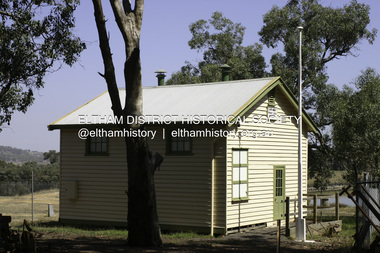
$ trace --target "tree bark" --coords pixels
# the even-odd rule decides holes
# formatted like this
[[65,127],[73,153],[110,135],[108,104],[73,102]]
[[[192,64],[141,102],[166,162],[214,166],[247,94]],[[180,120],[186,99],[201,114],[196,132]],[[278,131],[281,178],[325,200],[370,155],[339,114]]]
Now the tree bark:
[[[93,0],[95,12],[95,16],[99,37],[103,60],[105,68],[105,72],[103,76],[106,80],[112,104],[112,108],[115,115],[122,116],[141,116],[143,113],[142,86],[140,52],[139,44],[144,2],[143,0],[135,0],[135,9],[132,9],[130,1],[124,0],[122,4],[120,0],[110,0],[116,22],[123,37],[125,44],[126,59],[124,67],[124,73],[126,92],[125,108],[122,109],[116,81],[111,52],[108,40],[106,26],[101,4],[101,0]],[[156,170],[162,162],[163,158],[160,154],[150,152],[146,138],[137,138],[125,137],[127,155],[128,177],[128,244],[132,246],[161,246],[162,242],[156,206],[156,198],[154,180],[154,174]],[[135,123],[123,126],[125,127],[144,130],[144,126]]]

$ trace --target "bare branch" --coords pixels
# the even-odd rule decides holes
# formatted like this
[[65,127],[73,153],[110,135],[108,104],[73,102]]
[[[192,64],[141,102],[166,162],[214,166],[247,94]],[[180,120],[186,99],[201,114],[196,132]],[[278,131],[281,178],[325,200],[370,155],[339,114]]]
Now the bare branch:
[[12,18],[16,18],[15,17],[13,14],[3,11],[0,10],[0,15],[7,16]]
[[104,75],[101,75],[106,79],[108,90],[112,104],[112,109],[115,115],[120,116],[122,115],[122,108],[120,100],[119,93],[115,76],[115,71],[112,58],[112,54],[110,49],[106,26],[102,7],[101,0],[93,0],[94,10],[95,10],[94,14],[98,32],[100,47],[102,55],[105,71]]
[[[133,14],[133,12],[124,12],[123,7],[120,0],[110,0],[110,1],[113,11],[115,18],[115,20],[124,39],[124,41],[128,41],[129,34],[128,36],[127,32],[128,34],[128,28],[126,27],[127,21],[128,23],[127,16]],[[127,8],[130,8],[130,2],[129,5],[128,4]],[[124,5],[126,1],[123,1],[123,3]]]
[[136,0],[135,5],[135,11],[136,21],[136,25],[139,31],[140,29],[141,31],[142,21],[144,5],[144,0]]

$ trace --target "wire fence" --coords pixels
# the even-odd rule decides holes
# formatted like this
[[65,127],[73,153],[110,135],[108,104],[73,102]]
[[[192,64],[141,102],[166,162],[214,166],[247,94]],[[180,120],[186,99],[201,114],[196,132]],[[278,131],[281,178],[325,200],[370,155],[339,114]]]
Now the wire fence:
[[34,178],[33,172],[28,180],[6,181],[8,182],[0,181],[0,214],[12,217],[12,224],[17,225],[22,224],[23,220],[25,219],[32,222],[45,222],[58,220],[59,208],[59,180],[53,180],[49,182],[40,177]]
[[33,193],[31,191],[36,192],[44,190],[58,189],[59,185],[59,182],[38,182],[38,181],[33,183],[33,185],[31,181],[17,181],[13,182],[1,182],[0,185],[0,196],[19,196]]

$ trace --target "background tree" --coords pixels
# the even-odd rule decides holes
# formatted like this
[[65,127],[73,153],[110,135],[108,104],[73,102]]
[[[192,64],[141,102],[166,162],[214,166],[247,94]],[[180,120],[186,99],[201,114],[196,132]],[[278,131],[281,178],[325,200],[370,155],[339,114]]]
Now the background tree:
[[35,191],[45,190],[50,189],[58,189],[59,183],[59,166],[57,163],[53,164],[39,164],[36,162],[26,162],[21,165],[19,165],[12,163],[7,163],[0,160],[0,196],[10,196],[27,194],[31,192],[31,184],[32,170],[34,175],[34,183],[33,187]]
[[49,152],[44,152],[43,155],[43,159],[45,160],[49,160],[50,164],[54,164],[57,163],[58,165],[60,158],[60,153],[55,151],[56,150],[49,150]]
[[6,123],[10,124],[12,114],[16,111],[26,112],[29,106],[34,102],[34,91],[42,88],[44,84],[43,79],[47,71],[52,71],[56,62],[63,63],[72,66],[77,60],[80,54],[85,48],[85,44],[77,37],[73,36],[73,30],[75,22],[73,15],[79,0],[60,0],[56,1],[44,0],[4,0],[0,2],[0,132],[2,124]]
[[167,82],[168,85],[177,84],[208,82],[221,81],[221,73],[220,66],[227,63],[231,68],[230,78],[234,80],[255,78],[265,76],[266,63],[262,53],[263,46],[257,43],[247,46],[242,45],[246,28],[239,23],[234,23],[225,17],[219,12],[214,12],[208,21],[202,19],[192,23],[189,27],[192,37],[188,43],[191,49],[195,49],[199,52],[203,52],[203,60],[196,65],[186,61],[186,65],[181,68],[181,70],[173,74]]
[[356,79],[354,83],[357,90],[342,104],[334,116],[334,121],[332,134],[335,151],[335,156],[340,165],[348,172],[348,179],[354,184],[357,175],[359,175],[363,172],[368,172],[375,177],[380,177],[380,84],[380,75],[370,68],[362,72],[362,74]]
[[[368,30],[367,27],[370,23],[369,12],[370,8],[369,5],[358,3],[354,0],[340,8],[335,8],[322,6],[318,0],[289,0],[287,4],[282,8],[275,6],[267,13],[264,16],[264,25],[258,33],[261,37],[260,41],[269,47],[275,48],[281,44],[283,47],[284,54],[278,53],[273,55],[270,62],[272,67],[271,75],[276,76],[281,76],[294,94],[298,94],[297,82],[298,74],[298,39],[297,26],[304,26],[303,35],[303,84],[305,107],[309,109],[316,109],[317,96],[323,95],[326,89],[328,77],[326,70],[326,64],[331,61],[349,55],[355,55],[358,43],[366,40],[372,45],[377,33],[377,29]],[[321,126],[326,123],[317,113],[313,115],[315,122]]]
[[[115,115],[119,117],[124,117],[128,115],[137,117],[142,115],[142,87],[140,53],[140,45],[139,45],[144,5],[144,0],[135,0],[134,9],[129,1],[110,0],[115,19],[124,40],[126,56],[126,60],[124,66],[124,76],[126,91],[125,107],[122,108],[116,80],[112,57],[101,0],[93,0],[95,15],[95,19],[98,32],[101,52],[105,69],[102,75],[105,79],[112,104],[112,109]],[[151,152],[145,138],[135,137],[126,137],[128,177],[128,244],[132,246],[160,246],[162,242],[156,206],[156,199],[154,181],[154,173],[163,160],[163,158],[160,154]],[[143,130],[145,126],[137,124],[125,125],[124,127]]]
[[332,169],[333,163],[332,153],[333,149],[329,125],[333,124],[334,114],[337,109],[337,102],[347,97],[347,91],[340,91],[333,85],[328,84],[328,77],[326,63],[350,55],[355,56],[358,43],[365,40],[372,44],[377,34],[377,29],[367,30],[370,21],[369,16],[370,6],[365,4],[360,4],[354,0],[342,7],[336,8],[322,6],[318,0],[289,0],[283,8],[275,6],[264,16],[264,25],[259,32],[261,42],[272,48],[283,46],[283,53],[275,53],[270,60],[271,66],[271,76],[281,76],[294,94],[298,95],[298,59],[299,39],[297,29],[299,25],[303,26],[303,96],[304,106],[311,115],[319,128],[320,134],[313,137],[310,144],[309,163],[311,175],[317,176],[317,181],[322,183],[316,186],[323,188],[327,182],[331,173],[327,172]]

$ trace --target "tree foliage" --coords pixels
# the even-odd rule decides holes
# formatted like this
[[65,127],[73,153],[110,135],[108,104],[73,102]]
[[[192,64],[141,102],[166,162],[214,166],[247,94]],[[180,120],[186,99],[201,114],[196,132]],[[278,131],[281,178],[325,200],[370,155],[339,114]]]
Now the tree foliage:
[[359,3],[355,0],[340,8],[333,8],[329,6],[322,6],[318,0],[289,0],[287,4],[282,8],[275,6],[267,13],[264,16],[264,25],[259,33],[261,37],[260,41],[269,47],[274,48],[282,44],[284,53],[277,53],[272,56],[271,61],[272,68],[271,74],[275,76],[281,76],[294,94],[298,93],[297,89],[299,48],[297,26],[303,26],[303,83],[305,102],[305,107],[315,109],[317,96],[325,92],[328,76],[326,72],[326,64],[331,61],[349,55],[355,55],[358,43],[365,40],[372,44],[377,33],[376,29],[370,30],[367,28],[370,22],[369,13],[370,8],[369,5]]
[[25,113],[34,100],[34,92],[44,86],[43,78],[47,72],[53,69],[55,63],[64,63],[71,66],[76,62],[81,52],[85,49],[85,45],[78,37],[74,36],[73,31],[75,21],[73,13],[79,3],[79,0],[60,0],[56,1],[46,0],[6,0],[0,2],[0,127],[5,123],[10,123],[12,115],[15,111],[20,111]]
[[368,68],[356,79],[354,83],[357,90],[344,102],[334,116],[333,133],[333,140],[335,151],[335,156],[340,165],[347,170],[350,179],[354,182],[355,175],[364,172],[368,172],[373,176],[380,177],[380,75],[374,69]]
[[262,77],[266,74],[265,70],[266,66],[265,60],[262,54],[263,48],[261,44],[255,43],[254,45],[242,46],[246,28],[239,23],[234,23],[229,19],[223,16],[222,12],[214,12],[209,20],[199,20],[191,24],[189,27],[192,37],[188,43],[191,49],[203,52],[203,60],[196,65],[186,61],[184,66],[178,71],[172,74],[171,78],[167,82],[168,85],[173,84],[185,84],[220,81],[221,79],[221,73],[220,66],[227,63],[231,68],[230,78],[234,80]]
[[44,152],[43,155],[43,159],[45,160],[49,160],[50,164],[54,164],[57,163],[58,165],[60,158],[60,153],[55,151],[56,150],[49,150],[49,152]]
[[7,163],[0,160],[0,196],[7,196],[22,195],[27,194],[31,192],[32,174],[33,170],[33,187],[34,191],[37,191],[51,189],[57,189],[59,185],[59,166],[57,163],[53,164],[39,164],[36,162],[26,162],[21,165],[17,165],[13,163]]
[[370,9],[369,5],[359,3],[354,0],[342,7],[334,8],[330,6],[322,6],[318,0],[289,0],[285,6],[281,8],[274,6],[269,12],[264,15],[264,25],[259,32],[261,42],[270,48],[283,47],[283,53],[276,53],[271,58],[271,75],[282,77],[293,93],[298,95],[299,34],[297,30],[298,25],[303,27],[303,43],[302,47],[303,65],[303,105],[310,113],[320,130],[320,135],[313,136],[309,152],[309,168],[310,176],[316,177],[316,187],[323,189],[330,179],[331,171],[337,166],[334,156],[334,148],[329,126],[334,124],[335,115],[350,95],[350,89],[338,90],[334,85],[328,84],[327,63],[350,55],[355,56],[359,42],[367,41],[372,45],[378,30],[368,28],[370,22],[369,13]]

